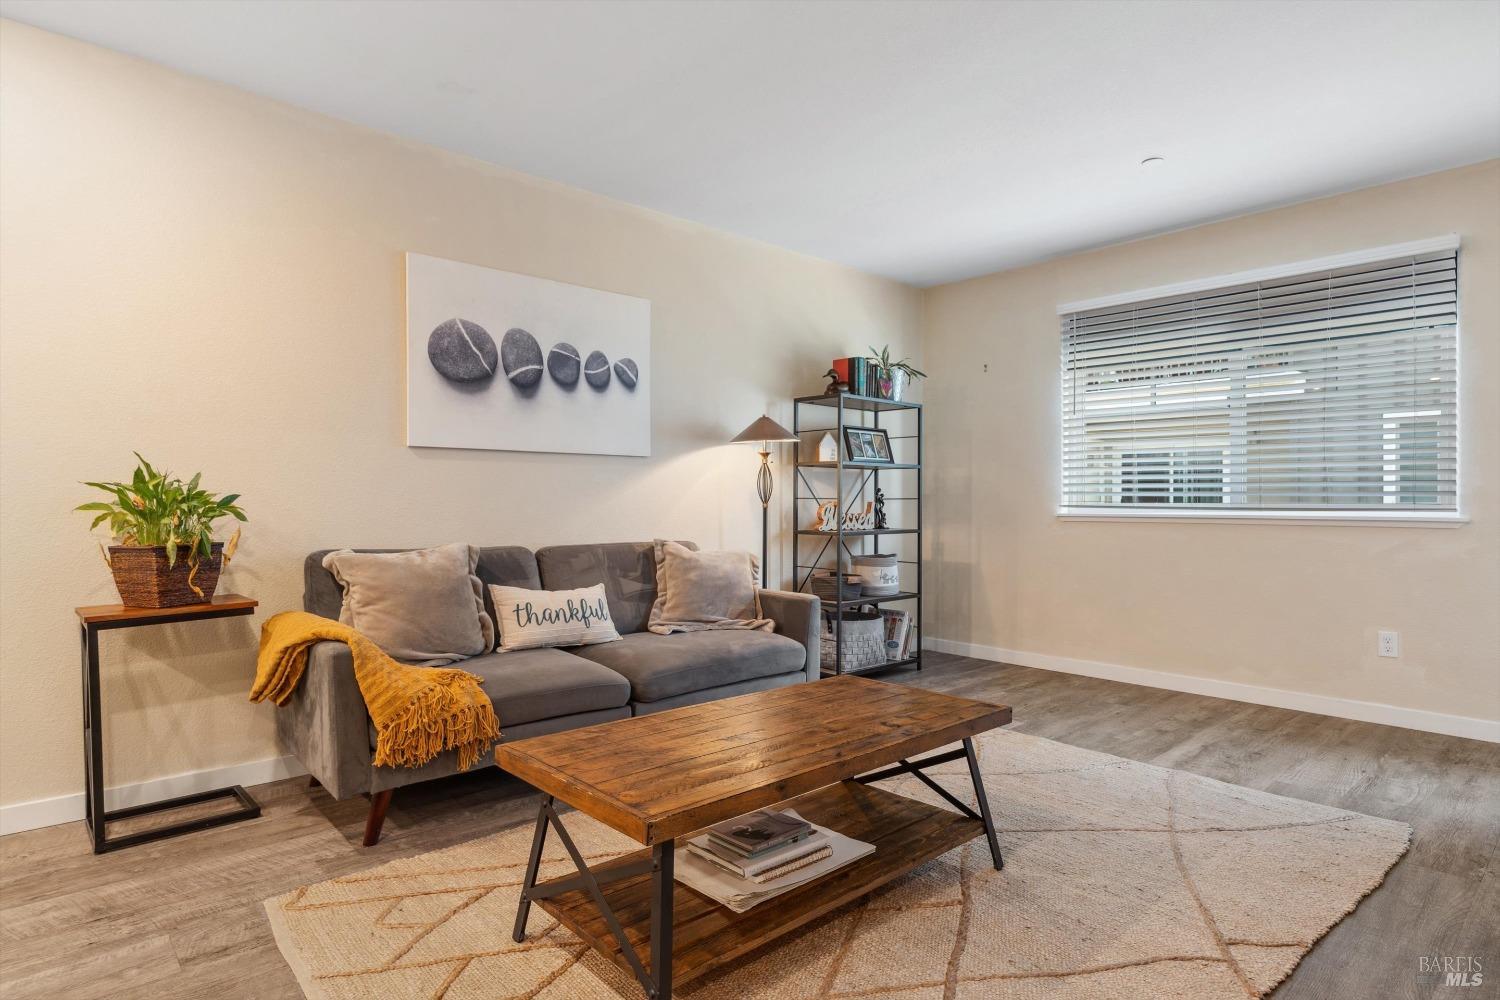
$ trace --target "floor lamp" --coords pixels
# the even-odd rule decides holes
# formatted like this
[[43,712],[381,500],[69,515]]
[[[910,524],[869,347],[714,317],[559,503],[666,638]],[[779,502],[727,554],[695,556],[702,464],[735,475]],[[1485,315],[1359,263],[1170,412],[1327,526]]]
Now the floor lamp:
[[770,466],[770,443],[797,442],[799,438],[764,414],[733,439],[731,443],[759,443],[761,462],[757,477],[757,492],[762,505],[762,550],[760,567],[762,588],[766,587],[768,548],[768,509],[772,495],[774,482]]

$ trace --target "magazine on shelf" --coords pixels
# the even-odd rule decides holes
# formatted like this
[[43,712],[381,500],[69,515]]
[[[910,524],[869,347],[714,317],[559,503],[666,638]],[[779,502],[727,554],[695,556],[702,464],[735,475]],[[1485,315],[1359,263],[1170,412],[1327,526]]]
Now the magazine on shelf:
[[882,609],[881,613],[884,621],[886,658],[890,660],[903,659],[908,655],[909,646],[911,614],[903,610]]
[[[762,882],[757,882],[733,875],[728,871],[699,856],[688,843],[676,848],[675,879],[681,883],[737,913],[743,913],[757,905],[837,870],[875,851],[875,845],[855,840],[830,829],[813,824],[813,829],[828,838],[829,855],[823,859]],[[795,812],[787,811],[786,815],[801,819]]]

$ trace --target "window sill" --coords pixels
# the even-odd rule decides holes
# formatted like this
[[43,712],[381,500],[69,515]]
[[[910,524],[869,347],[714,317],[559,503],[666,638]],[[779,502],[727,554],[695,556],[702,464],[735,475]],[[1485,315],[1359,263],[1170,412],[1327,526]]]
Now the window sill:
[[1153,521],[1180,523],[1247,523],[1342,526],[1429,527],[1452,528],[1469,523],[1469,518],[1454,512],[1369,513],[1349,511],[1305,512],[1247,511],[1192,512],[1145,510],[1124,511],[1096,508],[1058,508],[1056,517],[1061,520],[1111,522],[1130,522]]

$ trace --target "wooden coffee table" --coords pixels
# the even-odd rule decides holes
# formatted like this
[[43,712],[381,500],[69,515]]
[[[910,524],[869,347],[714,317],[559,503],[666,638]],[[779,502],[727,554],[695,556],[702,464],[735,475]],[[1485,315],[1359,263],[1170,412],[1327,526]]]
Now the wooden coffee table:
[[[649,998],[669,1000],[674,979],[686,982],[850,901],[964,843],[984,834],[997,870],[1003,863],[971,737],[1010,722],[1011,708],[853,676],[840,676],[496,746],[496,763],[543,792],[513,934],[521,943],[533,901],[640,982]],[[778,803],[817,823],[876,846],[874,853],[739,915],[673,880],[675,840],[722,820]],[[650,848],[590,868],[559,820],[554,800],[560,800]],[[979,812],[934,782],[922,769],[966,757]],[[961,812],[955,813],[874,787],[869,783],[905,774],[915,775]],[[547,830],[555,829],[578,873],[536,882]],[[911,761],[912,756],[960,741],[963,747]],[[649,965],[639,956],[642,946],[649,950]]]

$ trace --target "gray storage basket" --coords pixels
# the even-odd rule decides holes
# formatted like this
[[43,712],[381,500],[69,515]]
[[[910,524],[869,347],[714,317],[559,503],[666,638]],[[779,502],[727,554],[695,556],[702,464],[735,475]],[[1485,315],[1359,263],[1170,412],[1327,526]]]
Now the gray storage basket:
[[841,623],[842,639],[842,666],[835,667],[838,651],[833,630],[836,619],[826,616],[821,641],[821,666],[825,669],[841,672],[863,669],[887,662],[884,618],[877,612],[849,612],[843,614]]

